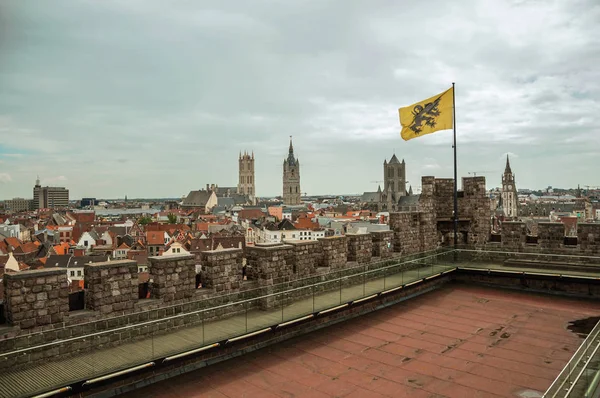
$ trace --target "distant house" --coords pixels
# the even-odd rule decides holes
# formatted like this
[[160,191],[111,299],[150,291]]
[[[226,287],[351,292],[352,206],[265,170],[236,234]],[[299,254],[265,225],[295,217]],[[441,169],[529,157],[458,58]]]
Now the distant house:
[[100,238],[96,232],[94,231],[91,231],[87,232],[83,232],[77,244],[77,246],[82,246],[88,248],[86,249],[90,249],[94,246],[96,246],[97,242]]
[[181,205],[182,209],[199,208],[204,209],[205,213],[209,213],[213,207],[218,204],[218,200],[217,196],[214,191],[210,190],[199,190],[195,191],[191,191],[188,195],[183,201]]
[[73,281],[74,280],[84,280],[84,268],[86,264],[109,261],[108,256],[88,256],[76,257],[71,257],[67,266],[68,271],[68,278]]
[[84,256],[78,257],[70,255],[50,255],[46,261],[45,268],[67,268],[67,276],[71,281],[82,280],[84,279],[84,270],[85,264],[110,261],[108,256]]
[[176,241],[174,241],[168,246],[166,251],[163,254],[163,256],[174,255],[182,255],[186,254],[189,255],[190,253],[180,242]]
[[113,251],[113,257],[115,260],[126,259],[127,259],[127,255],[131,247],[126,244],[127,243],[123,243]]
[[148,256],[156,256],[160,255],[160,251],[164,248],[165,244],[165,235],[164,237],[165,232],[161,231],[146,231],[146,245],[148,253]]

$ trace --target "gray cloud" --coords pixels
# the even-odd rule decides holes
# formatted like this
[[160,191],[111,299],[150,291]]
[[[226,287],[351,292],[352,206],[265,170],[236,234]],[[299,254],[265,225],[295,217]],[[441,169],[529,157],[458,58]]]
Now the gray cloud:
[[[36,176],[63,176],[74,197],[179,196],[210,182],[233,186],[237,180],[237,156],[240,150],[255,150],[258,195],[275,195],[281,191],[281,165],[291,134],[302,165],[302,190],[309,193],[356,193],[377,188],[370,181],[381,179],[383,161],[394,153],[406,159],[408,179],[417,188],[422,174],[452,177],[451,132],[442,132],[407,142],[400,140],[397,109],[440,92],[456,80],[459,173],[504,169],[502,155],[510,151],[516,155],[511,163],[520,187],[599,185],[591,165],[600,150],[600,130],[594,118],[599,114],[600,6],[594,0],[466,2],[303,1],[299,2],[184,1],[132,0],[31,2],[5,0],[0,20],[0,172],[13,177],[2,188],[3,198],[29,195]],[[488,187],[500,185],[499,174],[488,175]]]

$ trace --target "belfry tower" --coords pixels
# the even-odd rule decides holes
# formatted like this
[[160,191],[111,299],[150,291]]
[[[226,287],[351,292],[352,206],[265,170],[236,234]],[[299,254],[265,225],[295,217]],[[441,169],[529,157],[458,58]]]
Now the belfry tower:
[[255,184],[254,153],[249,154],[246,150],[243,154],[240,151],[239,160],[239,179],[237,189],[237,193],[249,196],[249,197],[254,198],[255,194]]
[[290,141],[288,157],[283,161],[283,202],[287,205],[301,205],[300,175],[300,165],[299,161],[296,157],[295,159],[292,138],[290,135]]

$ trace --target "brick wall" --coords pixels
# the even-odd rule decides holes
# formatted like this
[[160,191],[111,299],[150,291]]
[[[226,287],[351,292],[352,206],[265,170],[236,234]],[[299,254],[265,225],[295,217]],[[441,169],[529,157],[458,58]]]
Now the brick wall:
[[196,288],[195,284],[196,276],[194,255],[174,255],[170,256],[148,257],[149,265],[149,277],[152,282],[151,287],[151,297],[169,302],[193,297]]
[[347,242],[348,246],[347,253],[347,261],[357,262],[360,264],[367,263],[371,261],[372,253],[372,238],[371,234],[346,234]]
[[84,274],[87,287],[85,294],[86,309],[97,311],[104,315],[110,316],[116,313],[129,312],[133,311],[135,303],[138,299],[138,269],[136,261],[126,260],[114,261],[86,264],[84,270]]
[[64,317],[69,311],[69,289],[66,268],[53,269],[34,270],[15,273],[5,273],[3,277],[5,309],[5,315],[8,323],[21,329],[28,329],[63,322]]

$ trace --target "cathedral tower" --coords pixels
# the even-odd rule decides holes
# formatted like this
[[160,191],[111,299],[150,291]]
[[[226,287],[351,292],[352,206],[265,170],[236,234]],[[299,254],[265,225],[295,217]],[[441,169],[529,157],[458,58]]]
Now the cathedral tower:
[[249,196],[249,197],[254,198],[255,196],[255,183],[254,154],[249,154],[245,151],[243,155],[240,151],[239,160],[239,177],[237,189],[237,193]]
[[507,156],[505,171],[502,177],[502,184],[501,197],[502,205],[505,217],[514,218],[518,217],[518,199],[517,190],[515,184],[515,177],[511,170],[508,154]]
[[290,136],[290,143],[288,156],[283,163],[283,202],[287,205],[301,205],[300,175],[300,166],[299,161],[294,155],[292,140]]
[[405,164],[404,159],[400,162],[394,153],[390,161],[384,160],[384,194],[386,195],[388,206],[388,211],[394,210],[401,196],[407,196],[406,187]]

